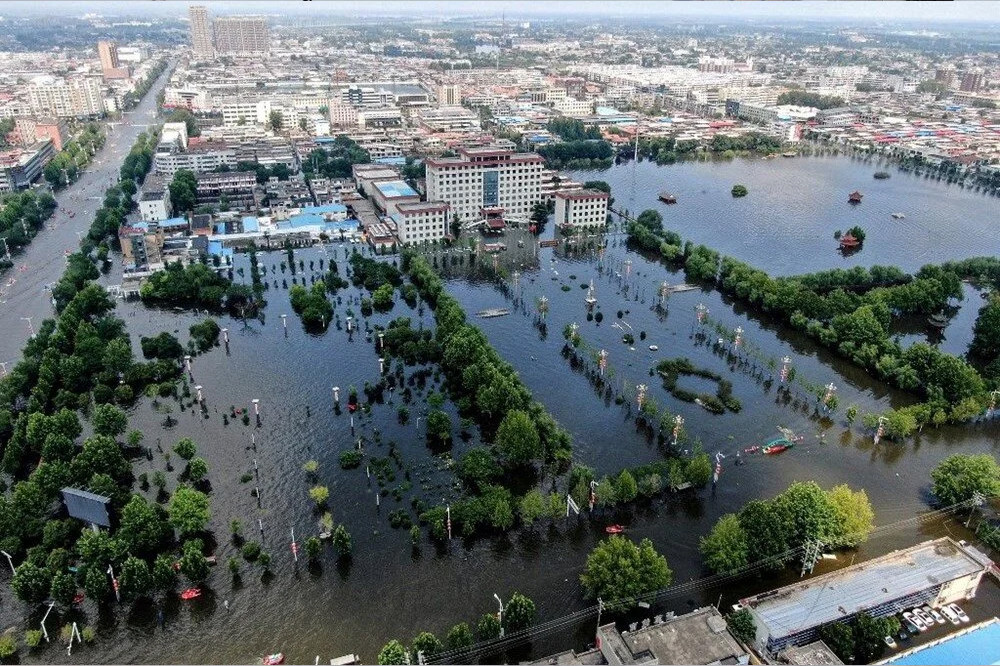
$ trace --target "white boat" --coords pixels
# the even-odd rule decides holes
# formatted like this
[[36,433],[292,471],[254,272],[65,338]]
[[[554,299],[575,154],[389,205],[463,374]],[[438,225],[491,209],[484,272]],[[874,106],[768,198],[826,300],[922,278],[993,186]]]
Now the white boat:
[[896,212],[891,214],[892,219],[904,219],[905,215],[901,212]]
[[658,346],[656,345],[649,345],[649,350],[652,351],[658,351]]

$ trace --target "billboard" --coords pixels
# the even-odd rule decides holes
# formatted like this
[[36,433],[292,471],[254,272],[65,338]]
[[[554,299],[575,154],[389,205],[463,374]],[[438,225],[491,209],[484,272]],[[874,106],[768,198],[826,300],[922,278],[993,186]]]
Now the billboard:
[[102,496],[83,490],[68,487],[62,489],[63,500],[71,517],[79,519],[89,523],[105,527],[111,527],[107,509],[110,498]]

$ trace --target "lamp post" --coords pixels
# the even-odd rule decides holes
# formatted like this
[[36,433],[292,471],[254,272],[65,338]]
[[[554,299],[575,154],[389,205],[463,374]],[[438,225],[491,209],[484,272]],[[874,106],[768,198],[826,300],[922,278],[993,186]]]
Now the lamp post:
[[55,605],[55,601],[51,601],[48,606],[47,610],[41,621],[41,629],[46,642],[50,642],[45,623],[52,609]]
[[35,336],[35,332],[32,323],[32,317],[21,317],[21,320],[27,321],[29,329],[29,340]]
[[498,594],[494,593],[494,598],[498,601],[499,607],[498,620],[500,624],[500,638],[503,638],[505,634],[503,624],[503,615],[504,609],[502,601]]
[[4,555],[7,559],[9,563],[12,573],[16,574],[16,570],[12,560],[12,556],[6,551],[0,550],[0,554]]

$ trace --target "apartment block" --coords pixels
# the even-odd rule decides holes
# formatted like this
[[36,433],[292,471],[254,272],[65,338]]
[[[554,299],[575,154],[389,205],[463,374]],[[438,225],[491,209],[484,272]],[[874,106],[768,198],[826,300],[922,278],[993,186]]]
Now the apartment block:
[[40,77],[28,87],[29,103],[33,114],[41,116],[72,117],[81,117],[98,116],[104,113],[104,106],[100,81],[94,78],[54,79],[50,77]]
[[405,245],[431,242],[443,239],[448,235],[450,206],[446,202],[434,201],[402,203],[396,205],[396,210],[392,217],[397,227],[397,235],[401,243]]
[[560,228],[569,229],[602,227],[606,224],[608,209],[609,195],[603,191],[586,189],[559,191],[555,193],[555,222]]
[[250,56],[269,53],[270,47],[270,39],[266,17],[252,16],[230,16],[215,18],[213,22],[214,44],[215,54],[222,55]]

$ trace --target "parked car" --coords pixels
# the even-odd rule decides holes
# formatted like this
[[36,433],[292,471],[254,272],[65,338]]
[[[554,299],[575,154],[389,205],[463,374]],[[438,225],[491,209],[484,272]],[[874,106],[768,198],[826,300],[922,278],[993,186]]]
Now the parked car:
[[891,649],[896,649],[898,646],[892,636],[887,635],[883,639],[886,645]]
[[912,611],[915,617],[919,617],[924,623],[928,629],[933,628],[935,624],[934,620],[930,615],[926,613],[920,608],[914,608]]
[[901,628],[897,635],[898,639],[903,642],[910,640],[910,633],[905,629]]
[[945,624],[946,620],[938,611],[934,609],[929,606],[925,606],[920,610],[923,610],[925,614],[929,614],[937,624]]
[[957,614],[953,611],[947,606],[941,606],[940,611],[945,617],[950,622],[954,625],[960,624],[960,620]]
[[966,613],[956,604],[953,603],[948,605],[948,606],[959,618],[961,622],[966,623],[970,622],[970,619]]
[[914,626],[920,633],[925,632],[927,628],[922,618],[912,612],[908,611],[903,613],[904,619]]
[[903,614],[902,624],[906,631],[913,635],[917,635],[920,631],[916,624],[913,620],[912,614],[908,613]]

